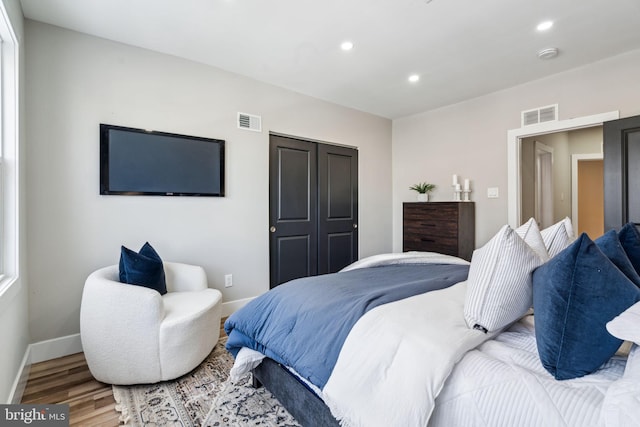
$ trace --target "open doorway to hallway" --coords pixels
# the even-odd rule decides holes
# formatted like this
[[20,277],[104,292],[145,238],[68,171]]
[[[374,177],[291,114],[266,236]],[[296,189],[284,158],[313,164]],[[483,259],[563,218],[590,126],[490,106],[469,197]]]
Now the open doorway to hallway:
[[521,179],[521,193],[520,224],[534,216],[542,229],[566,217],[571,218],[576,235],[586,231],[593,240],[604,233],[603,223],[602,125],[586,128],[538,135],[521,139],[520,161]]

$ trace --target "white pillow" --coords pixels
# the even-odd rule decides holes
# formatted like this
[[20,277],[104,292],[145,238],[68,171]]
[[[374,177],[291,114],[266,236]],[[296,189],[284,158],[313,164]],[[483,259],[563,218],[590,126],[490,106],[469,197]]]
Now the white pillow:
[[534,269],[543,264],[542,258],[510,227],[506,224],[487,244],[473,252],[468,278],[468,285],[465,302],[464,311],[465,320],[470,328],[485,330],[491,332],[501,329],[525,315],[532,305],[532,281],[531,274]]
[[567,216],[564,219],[545,229],[541,230],[541,235],[546,247],[549,257],[553,257],[563,250],[576,239],[575,238],[571,221]]
[[640,345],[640,302],[637,302],[619,315],[607,323],[606,327],[609,333],[615,337],[622,340],[634,342],[636,345]]
[[516,233],[540,256],[543,261],[547,261],[549,257],[545,244],[536,221],[534,218],[531,218],[519,227],[515,229]]

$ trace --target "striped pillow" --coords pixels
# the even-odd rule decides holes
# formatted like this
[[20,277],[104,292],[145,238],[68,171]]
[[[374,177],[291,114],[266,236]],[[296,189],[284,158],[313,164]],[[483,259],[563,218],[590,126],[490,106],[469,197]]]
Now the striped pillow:
[[531,274],[534,269],[543,264],[543,259],[510,227],[506,224],[490,241],[481,248],[473,252],[468,278],[468,285],[464,309],[464,314],[467,325],[471,328],[492,332],[500,329],[517,320],[525,314],[532,305],[532,281]]
[[558,222],[553,225],[541,230],[541,234],[549,255],[552,258],[571,244],[575,239],[575,238],[571,221],[567,216],[564,219]]
[[541,257],[543,261],[547,261],[550,258],[545,244],[536,221],[534,218],[530,218],[526,223],[515,229],[516,233]]

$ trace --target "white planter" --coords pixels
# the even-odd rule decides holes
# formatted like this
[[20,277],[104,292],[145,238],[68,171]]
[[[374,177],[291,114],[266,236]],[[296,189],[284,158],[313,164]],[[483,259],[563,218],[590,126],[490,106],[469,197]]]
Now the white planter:
[[420,202],[427,202],[429,199],[429,194],[427,193],[418,193],[417,197],[417,201]]

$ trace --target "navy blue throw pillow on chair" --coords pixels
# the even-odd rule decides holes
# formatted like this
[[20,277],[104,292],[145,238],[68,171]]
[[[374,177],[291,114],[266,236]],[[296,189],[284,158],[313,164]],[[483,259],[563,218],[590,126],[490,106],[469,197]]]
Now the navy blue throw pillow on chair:
[[612,262],[616,266],[637,286],[640,287],[640,276],[636,271],[627,254],[622,246],[615,230],[609,230],[609,231],[594,241],[600,249]]
[[556,379],[561,380],[581,377],[595,371],[613,355],[621,345],[622,341],[610,335],[606,329],[606,323],[624,311],[640,299],[640,289],[619,270],[584,232],[577,240],[545,264],[533,271],[533,296],[536,337],[539,356],[543,365]]
[[618,234],[620,242],[637,273],[640,274],[640,233],[634,223],[628,223],[622,227]]
[[143,286],[157,291],[162,295],[167,294],[165,275],[162,261],[160,257],[150,244],[146,242],[138,253],[123,246],[121,248],[121,253],[119,265],[119,282],[135,285]]

